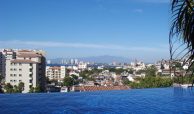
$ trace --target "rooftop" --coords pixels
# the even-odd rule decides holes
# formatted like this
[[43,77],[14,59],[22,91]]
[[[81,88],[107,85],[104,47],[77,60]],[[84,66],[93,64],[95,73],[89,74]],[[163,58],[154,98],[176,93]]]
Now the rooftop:
[[11,60],[12,63],[37,63],[37,62],[29,60],[24,60],[14,59],[16,60]]

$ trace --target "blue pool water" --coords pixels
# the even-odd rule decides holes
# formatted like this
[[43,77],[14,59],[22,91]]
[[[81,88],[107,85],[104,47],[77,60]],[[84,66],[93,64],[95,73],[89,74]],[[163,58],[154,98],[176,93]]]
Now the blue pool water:
[[189,114],[194,113],[194,89],[170,88],[157,88],[153,89],[139,89],[116,91],[100,91],[92,92],[70,93],[65,93],[31,94],[0,94],[0,114],[94,114],[92,113],[99,114],[130,114],[128,113],[137,114],[161,114],[159,113]]

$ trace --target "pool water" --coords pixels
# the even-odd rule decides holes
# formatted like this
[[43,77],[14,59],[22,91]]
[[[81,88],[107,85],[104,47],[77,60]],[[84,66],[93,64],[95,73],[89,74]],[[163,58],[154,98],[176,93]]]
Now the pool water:
[[184,114],[189,114],[194,113],[194,88],[185,89],[181,88],[156,88],[152,89],[136,89],[128,90],[106,91],[84,92],[77,93],[79,92],[65,93],[54,93],[32,94],[0,94],[0,114],[94,114],[92,113],[99,114],[156,114],[165,113]]

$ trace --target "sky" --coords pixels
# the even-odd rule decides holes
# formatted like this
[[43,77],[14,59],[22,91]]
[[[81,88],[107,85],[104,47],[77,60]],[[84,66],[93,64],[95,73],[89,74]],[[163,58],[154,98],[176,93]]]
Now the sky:
[[169,0],[0,0],[0,48],[39,49],[44,49],[47,53],[47,58],[57,58],[61,57],[66,58],[73,57],[71,58],[93,56],[100,56],[105,55],[126,57],[132,59],[142,60],[146,62],[151,62],[163,59],[169,59],[169,53],[168,36],[170,28],[170,21],[171,17],[170,10],[170,4]]

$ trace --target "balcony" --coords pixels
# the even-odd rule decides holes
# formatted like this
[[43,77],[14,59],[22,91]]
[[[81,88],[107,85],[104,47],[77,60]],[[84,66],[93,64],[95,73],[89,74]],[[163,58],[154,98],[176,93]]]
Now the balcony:
[[32,80],[33,79],[31,75],[30,77],[28,78]]
[[30,72],[29,71],[29,75],[32,75],[34,73]]

